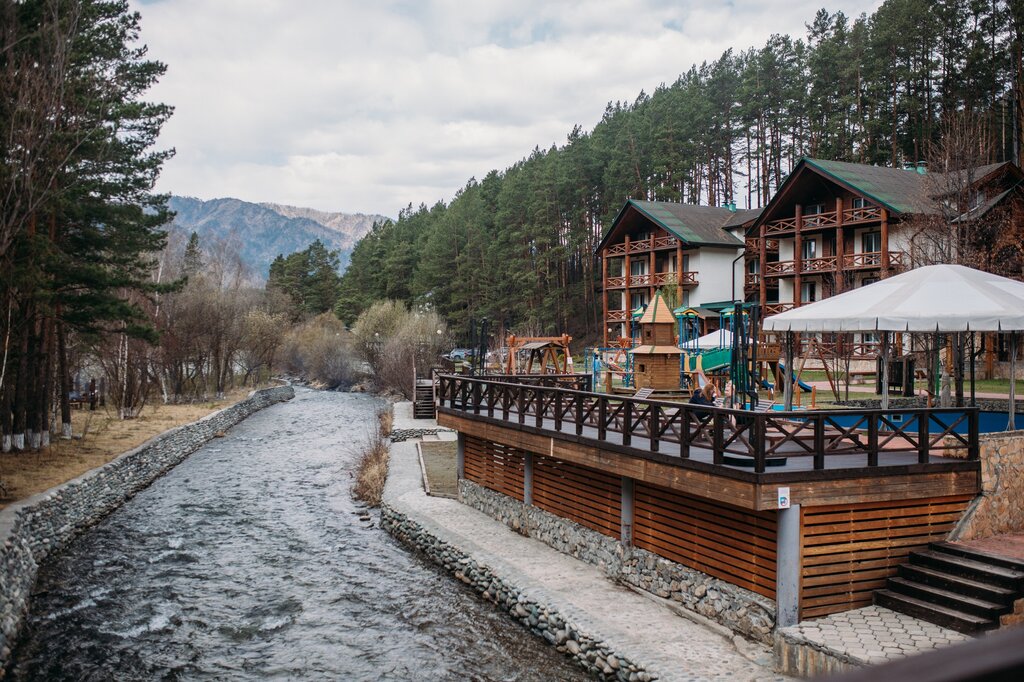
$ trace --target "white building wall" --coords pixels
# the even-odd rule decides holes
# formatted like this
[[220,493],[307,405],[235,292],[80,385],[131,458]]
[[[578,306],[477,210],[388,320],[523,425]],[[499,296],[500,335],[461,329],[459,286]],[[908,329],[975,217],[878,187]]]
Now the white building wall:
[[743,264],[740,260],[733,269],[733,261],[743,253],[743,248],[716,248],[702,247],[690,256],[690,268],[697,271],[698,286],[693,289],[690,298],[691,305],[698,305],[719,301],[733,300],[733,292],[740,300],[743,295]]

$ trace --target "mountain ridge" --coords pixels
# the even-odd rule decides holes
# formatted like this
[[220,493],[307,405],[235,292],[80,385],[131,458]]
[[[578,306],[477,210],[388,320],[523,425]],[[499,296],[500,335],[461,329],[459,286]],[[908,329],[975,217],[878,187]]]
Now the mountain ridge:
[[217,241],[232,243],[242,260],[260,280],[267,279],[270,264],[276,256],[289,254],[306,248],[319,238],[329,249],[340,251],[341,269],[347,267],[352,248],[358,240],[372,229],[374,222],[387,220],[386,216],[321,211],[314,209],[270,203],[255,203],[229,197],[204,200],[193,197],[171,195],[168,206],[176,214],[169,227],[187,234],[197,232],[201,244]]

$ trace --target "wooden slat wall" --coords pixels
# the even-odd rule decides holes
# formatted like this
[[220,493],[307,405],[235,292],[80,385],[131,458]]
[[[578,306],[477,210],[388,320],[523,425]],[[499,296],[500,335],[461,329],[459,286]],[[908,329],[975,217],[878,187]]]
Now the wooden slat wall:
[[875,590],[884,588],[887,578],[896,574],[897,565],[906,562],[911,551],[924,549],[929,542],[942,540],[958,521],[973,496],[962,495],[898,501],[807,507],[802,508],[802,537],[801,618],[817,617],[870,605]]
[[539,508],[616,539],[621,536],[621,477],[540,455],[534,455],[533,504]]
[[634,545],[663,557],[774,599],[776,580],[776,512],[754,512],[683,494],[669,489],[637,482],[634,491]]
[[524,501],[524,485],[525,451],[516,448],[478,438],[466,436],[465,441],[464,456],[465,478],[477,484],[520,501]]

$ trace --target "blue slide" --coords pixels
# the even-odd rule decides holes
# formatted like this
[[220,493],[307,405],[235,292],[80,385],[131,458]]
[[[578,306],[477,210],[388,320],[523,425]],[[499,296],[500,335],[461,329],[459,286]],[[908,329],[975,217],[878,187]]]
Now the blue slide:
[[[797,385],[805,392],[812,392],[812,387],[806,383],[802,381],[796,381]],[[785,373],[786,369],[784,364],[780,362],[779,365],[779,369],[781,373]],[[789,374],[793,380],[796,380],[795,372]]]

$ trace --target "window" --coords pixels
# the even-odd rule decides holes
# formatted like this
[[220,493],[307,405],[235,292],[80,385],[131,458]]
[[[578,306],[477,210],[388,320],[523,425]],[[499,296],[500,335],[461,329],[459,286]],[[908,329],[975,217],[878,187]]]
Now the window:
[[632,293],[630,297],[630,310],[635,310],[638,308],[647,304],[647,292],[639,292],[637,293]]
[[750,260],[748,268],[749,273],[754,274],[760,274],[760,260]]
[[804,282],[801,286],[801,303],[810,303],[817,300],[817,289],[816,282]]
[[647,275],[649,263],[647,258],[631,259],[630,266],[630,272],[631,276]]
[[880,232],[875,231],[873,232],[867,232],[862,235],[862,253],[876,253],[880,252],[882,248],[881,243],[881,236]]
[[871,206],[871,205],[867,200],[862,197],[855,197],[852,201],[852,208],[857,209],[867,208]]
[[822,220],[819,218],[812,217],[818,214],[824,213],[825,208],[824,204],[811,204],[804,207],[803,214],[805,218],[803,222],[805,226],[813,227],[822,224]]
[[646,371],[645,364],[639,362],[638,367],[638,372],[641,373],[645,373]]
[[816,258],[816,248],[817,240],[811,239],[805,239],[802,243],[801,256],[803,260],[808,260]]

